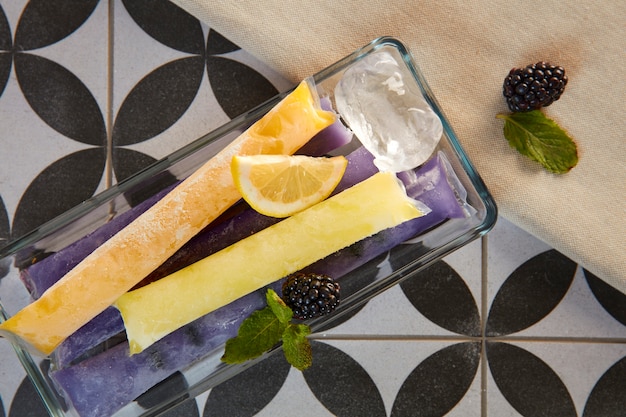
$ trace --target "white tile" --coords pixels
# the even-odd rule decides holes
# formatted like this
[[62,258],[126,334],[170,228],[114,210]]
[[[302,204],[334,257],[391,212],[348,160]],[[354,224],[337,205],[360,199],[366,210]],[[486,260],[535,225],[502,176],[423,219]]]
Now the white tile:
[[475,378],[464,397],[459,402],[450,412],[446,414],[446,417],[476,417],[485,416],[482,412],[482,392],[483,394],[481,383],[482,379],[480,375],[480,366]]
[[399,336],[410,335],[423,335],[431,337],[438,336],[451,336],[455,334],[436,325],[419,313],[406,298],[399,286],[396,285],[369,301],[359,313],[344,323],[331,329],[323,334],[331,338],[339,335],[344,336],[349,335],[356,338],[363,337],[393,335]]
[[135,85],[147,75],[157,68],[171,61],[192,55],[174,49],[162,44],[150,36],[137,25],[120,0],[114,0],[114,28],[113,77],[113,111],[116,115],[124,100]]
[[257,417],[294,417],[294,410],[300,410],[297,414],[324,417],[331,417],[333,414],[321,404],[309,388],[301,372],[292,368],[289,373],[287,378],[278,393],[267,406],[254,416]]
[[108,2],[99,2],[92,13],[83,24],[68,36],[51,45],[32,51],[32,53],[46,58],[61,65],[77,77],[86,87],[94,97],[103,115],[105,114],[108,94],[107,74],[108,70],[108,19]]
[[[0,100],[0,125],[11,126],[0,135],[0,193],[12,220],[16,208],[23,193],[30,184],[47,166],[61,158],[79,150],[86,149],[88,146],[66,138],[48,126],[32,109],[26,100],[21,90],[13,67],[9,80]],[[65,67],[82,81],[93,95],[103,112],[106,101],[106,54],[107,10],[106,3],[100,3],[86,22],[68,37],[52,45],[32,51],[33,54],[45,57]],[[9,2],[4,8],[12,25],[12,31],[15,31],[21,9],[15,6],[21,3]]]
[[196,96],[188,109],[179,120],[174,123],[170,128],[148,140],[135,144],[123,147],[138,151],[151,156],[156,159],[164,158],[173,152],[188,144],[210,132],[229,121],[228,117],[221,108],[217,102],[208,84],[205,72],[203,79],[202,84]]
[[220,56],[234,60],[253,68],[273,84],[277,89],[280,92],[286,91],[291,88],[294,87],[299,80],[290,80],[275,70],[271,67],[248,52],[242,49],[238,49],[238,50],[219,55]]
[[486,405],[486,416],[495,417],[523,417],[520,413],[515,410],[498,389],[496,384],[491,375],[489,373],[485,395],[487,396]]
[[488,287],[488,305],[490,305],[501,286],[509,276],[516,269],[526,261],[536,255],[550,249],[548,245],[524,231],[506,219],[500,217],[492,230],[487,236],[487,254],[488,269],[487,273]]
[[0,0],[0,4],[5,13],[9,23],[13,37],[14,38],[19,19],[25,7],[29,0]]
[[[411,373],[425,360],[442,349],[451,345],[449,341],[433,340],[429,341],[423,340],[366,340],[324,340],[324,342],[344,351],[360,364],[374,381],[382,397],[388,415],[390,415],[398,393]],[[480,384],[479,371],[466,395],[456,406],[453,415],[478,416],[480,409]],[[478,408],[474,409],[475,404]]]
[[[456,333],[451,332],[433,323],[418,311],[410,302],[404,294],[399,285],[395,285],[369,301],[358,314],[341,324],[325,332],[326,335],[350,335],[354,336],[359,335],[369,336],[374,335],[399,335],[408,336],[415,335],[426,338],[442,336],[449,337],[458,337]],[[481,271],[481,241],[477,240],[447,256],[443,259],[461,275],[471,291],[478,307],[480,305]]]
[[375,383],[382,397],[388,415],[390,415],[396,395],[411,372],[425,359],[446,345],[442,342],[390,341],[335,341],[323,341],[347,353],[363,367]]
[[595,385],[602,375],[616,362],[626,355],[626,344],[596,343],[515,343],[519,346],[534,354],[548,364],[563,382],[567,388],[577,409],[578,415],[582,415],[586,401]]
[[480,311],[482,288],[483,287],[482,262],[483,238],[474,241],[445,257],[444,260],[451,267],[461,276],[471,292]]
[[[512,342],[510,343],[529,352],[545,363],[558,377],[567,389],[576,409],[578,415],[582,415],[588,397],[597,382],[606,370],[626,354],[626,345],[622,344],[584,343],[528,342]],[[487,416],[516,416],[520,415],[509,403],[497,387],[492,375],[489,373],[487,379]],[[549,405],[536,404],[538,410],[549,411]],[[532,402],[532,398],[527,399]]]
[[516,336],[531,337],[572,338],[576,339],[595,338],[605,338],[609,339],[620,338],[626,342],[626,327],[613,318],[599,303],[588,286],[581,268],[578,268],[575,278],[569,290],[563,299],[548,316],[536,324],[516,334]]
[[4,131],[0,134],[0,193],[9,215],[12,219],[14,212],[23,193],[34,179],[49,165],[64,156],[88,147],[88,146],[66,138],[48,126],[33,112],[19,88],[17,80],[13,72],[0,100],[0,125],[11,127]]

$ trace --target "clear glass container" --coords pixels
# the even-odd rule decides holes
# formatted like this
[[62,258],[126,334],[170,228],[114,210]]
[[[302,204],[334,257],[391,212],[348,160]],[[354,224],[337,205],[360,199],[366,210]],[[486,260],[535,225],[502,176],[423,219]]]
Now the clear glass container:
[[[326,96],[334,103],[333,91],[335,86],[347,69],[367,56],[383,51],[389,52],[404,68],[409,77],[405,82],[413,82],[443,123],[443,136],[435,152],[444,155],[466,195],[463,199],[470,208],[465,217],[445,221],[412,238],[410,245],[398,245],[391,250],[395,260],[391,272],[382,277],[374,261],[370,261],[341,277],[342,282],[349,283],[349,292],[342,295],[342,302],[336,313],[309,321],[314,332],[328,328],[347,314],[383,291],[405,279],[409,279],[420,270],[488,232],[495,223],[497,216],[497,208],[485,185],[461,146],[453,130],[409,52],[401,42],[393,38],[384,37],[375,40],[313,76],[320,95]],[[24,306],[29,300],[28,293],[20,281],[19,268],[37,261],[43,253],[56,252],[91,232],[150,196],[169,186],[176,180],[186,177],[280,101],[284,93],[200,138],[132,177],[118,184],[0,249],[0,261],[14,265],[7,277],[3,279],[0,308],[1,320]],[[156,415],[215,386],[274,353],[276,349],[257,359],[240,365],[228,365],[220,361],[224,348],[219,348],[207,352],[203,358],[178,372],[184,376],[187,389],[173,391],[163,390],[163,384],[169,384],[167,379],[161,383],[159,392],[178,392],[170,395],[152,395],[149,407],[134,400],[114,415],[131,417]],[[75,410],[66,404],[62,396],[38,364],[42,359],[34,357],[20,344],[19,340],[13,340],[19,358],[52,416],[77,416]]]

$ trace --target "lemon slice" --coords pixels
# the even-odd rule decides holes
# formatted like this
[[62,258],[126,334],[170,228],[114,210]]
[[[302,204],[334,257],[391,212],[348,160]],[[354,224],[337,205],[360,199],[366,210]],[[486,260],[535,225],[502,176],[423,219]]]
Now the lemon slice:
[[233,157],[231,168],[235,185],[246,202],[253,208],[264,215],[281,218],[290,216],[311,206],[327,198],[339,183],[347,166],[347,160],[344,156],[326,157],[313,157],[301,155],[251,155]]

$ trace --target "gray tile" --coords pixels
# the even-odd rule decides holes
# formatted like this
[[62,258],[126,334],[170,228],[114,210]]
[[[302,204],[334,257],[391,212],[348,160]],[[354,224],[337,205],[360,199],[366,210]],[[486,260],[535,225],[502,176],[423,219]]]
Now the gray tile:
[[[371,300],[365,305],[359,313],[345,322],[322,333],[331,338],[336,335],[357,337],[360,335],[368,337],[390,335],[414,336],[428,338],[439,336],[453,337],[457,334],[434,323],[416,309],[407,298],[400,286],[394,286]],[[477,240],[444,258],[445,262],[457,272],[467,286],[474,303],[478,306],[481,298],[481,241]],[[405,281],[406,285],[418,284],[421,278],[417,276]]]
[[[553,342],[521,342],[500,343],[500,350],[489,354],[490,371],[487,381],[487,415],[583,415],[587,403],[599,397],[606,401],[605,405],[612,411],[608,415],[619,415],[623,410],[623,402],[622,398],[606,397],[606,387],[602,386],[601,380],[606,372],[617,365],[626,353],[626,346],[622,344],[608,344]],[[618,371],[622,379],[612,379],[613,389],[619,391],[624,389],[623,369]]]
[[315,396],[308,386],[303,376],[299,371],[292,369],[289,374],[284,384],[280,390],[270,403],[254,416],[259,417],[289,417],[293,416],[294,410],[301,410],[302,413],[306,409],[306,414],[324,417],[334,416]]
[[600,303],[590,290],[581,268],[579,268],[569,290],[563,299],[548,316],[535,325],[518,333],[520,337],[539,337],[564,338],[581,339],[617,339],[626,344],[626,326],[614,319]]

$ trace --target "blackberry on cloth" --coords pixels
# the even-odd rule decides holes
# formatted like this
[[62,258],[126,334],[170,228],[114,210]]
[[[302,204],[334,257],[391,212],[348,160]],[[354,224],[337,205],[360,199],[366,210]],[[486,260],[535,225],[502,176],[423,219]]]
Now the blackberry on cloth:
[[568,81],[568,78],[563,67],[552,65],[543,61],[520,68],[512,68],[504,81],[503,86],[503,95],[505,96],[509,109],[513,112],[524,112],[534,110],[548,106],[560,98]]
[[282,286],[282,297],[285,302],[293,311],[295,318],[302,319],[308,319],[324,315],[331,312],[336,308],[340,301],[340,286],[330,276],[312,273],[297,273],[289,276]]

